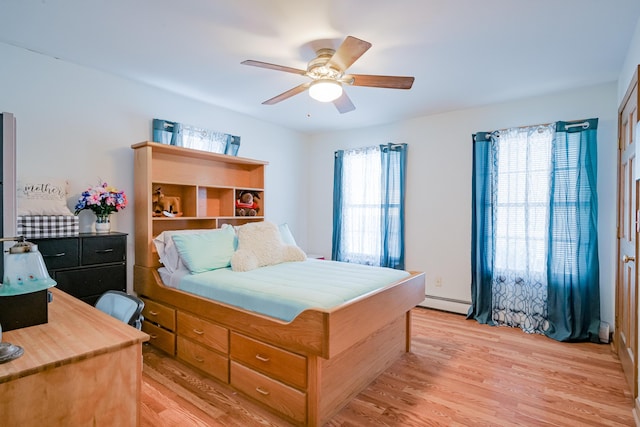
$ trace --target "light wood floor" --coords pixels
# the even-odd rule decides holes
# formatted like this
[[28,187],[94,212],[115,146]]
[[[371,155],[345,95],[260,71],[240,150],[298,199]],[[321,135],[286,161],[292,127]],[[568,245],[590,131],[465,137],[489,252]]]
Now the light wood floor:
[[[413,312],[413,351],[404,356],[361,393],[329,422],[328,426],[549,426],[633,426],[632,399],[625,382],[619,361],[611,352],[610,346],[588,343],[570,344],[557,342],[540,335],[528,335],[517,329],[492,327],[465,320],[464,316],[416,307]],[[226,387],[208,379],[181,363],[145,345],[142,397],[142,426],[289,426]]]

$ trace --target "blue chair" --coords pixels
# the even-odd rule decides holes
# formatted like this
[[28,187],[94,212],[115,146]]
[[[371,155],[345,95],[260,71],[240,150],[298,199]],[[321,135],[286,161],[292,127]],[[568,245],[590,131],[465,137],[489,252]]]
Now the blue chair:
[[141,330],[143,318],[142,313],[144,306],[144,302],[140,299],[134,296],[121,291],[110,290],[101,295],[95,304],[96,308],[115,318],[120,320],[136,328],[136,329]]

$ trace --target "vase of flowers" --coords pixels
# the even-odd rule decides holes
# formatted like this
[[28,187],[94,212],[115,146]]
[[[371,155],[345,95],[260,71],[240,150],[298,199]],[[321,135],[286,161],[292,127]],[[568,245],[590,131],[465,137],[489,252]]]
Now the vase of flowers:
[[110,219],[110,214],[125,208],[127,204],[126,194],[122,191],[110,186],[105,181],[95,186],[89,188],[82,193],[75,207],[75,214],[78,215],[82,210],[89,209],[93,211],[96,216],[95,228],[97,233],[109,233],[111,228]]

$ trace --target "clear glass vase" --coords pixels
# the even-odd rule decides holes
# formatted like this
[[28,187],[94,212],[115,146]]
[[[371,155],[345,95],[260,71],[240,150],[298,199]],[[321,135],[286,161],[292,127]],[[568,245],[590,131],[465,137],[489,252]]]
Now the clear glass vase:
[[102,215],[96,215],[95,229],[96,233],[109,233],[111,229],[110,216],[109,214],[106,214]]

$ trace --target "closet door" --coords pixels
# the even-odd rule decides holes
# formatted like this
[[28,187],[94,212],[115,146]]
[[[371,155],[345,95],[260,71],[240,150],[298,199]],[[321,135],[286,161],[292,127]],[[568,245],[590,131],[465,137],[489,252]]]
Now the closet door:
[[637,395],[638,371],[638,299],[636,258],[638,226],[638,190],[640,186],[636,181],[636,174],[634,170],[640,166],[635,164],[636,160],[635,151],[637,147],[636,138],[636,127],[638,120],[637,108],[638,104],[638,73],[636,72],[619,110],[618,124],[619,146],[618,169],[617,226],[618,230],[617,249],[618,258],[616,288],[616,296],[615,347],[621,362],[626,379],[635,399]]

